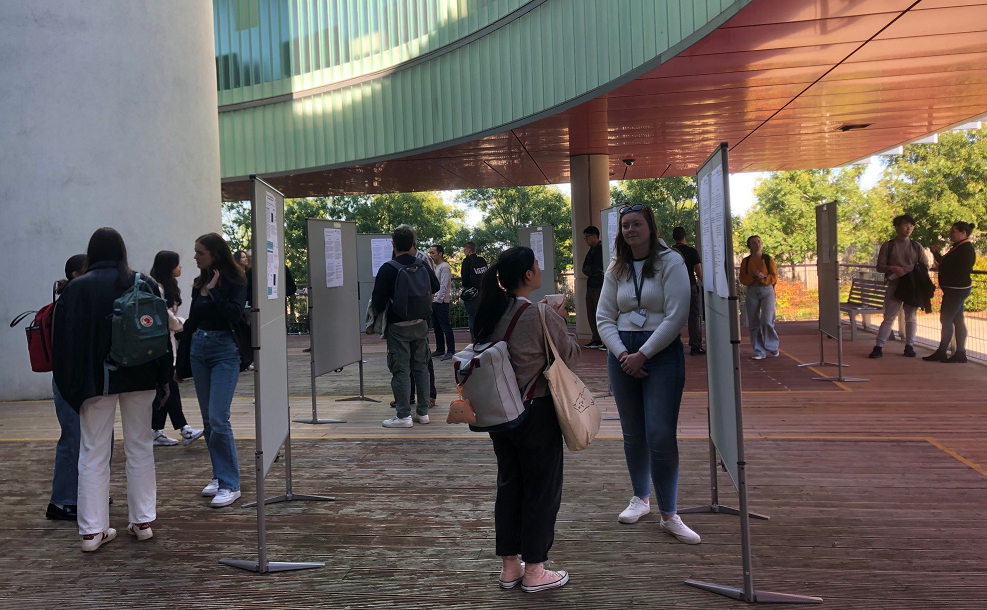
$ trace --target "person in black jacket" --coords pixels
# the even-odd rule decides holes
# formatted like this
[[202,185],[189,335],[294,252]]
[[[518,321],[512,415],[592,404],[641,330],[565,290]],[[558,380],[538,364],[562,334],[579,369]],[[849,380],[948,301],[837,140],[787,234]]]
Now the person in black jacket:
[[242,321],[247,297],[247,284],[243,268],[236,263],[226,241],[215,232],[198,237],[195,243],[195,260],[201,275],[194,281],[189,317],[185,323],[177,367],[179,376],[192,376],[204,424],[204,437],[208,445],[213,471],[212,480],[201,492],[204,497],[211,497],[211,506],[216,508],[230,505],[241,496],[237,452],[230,422],[230,409],[240,370],[240,353],[234,329]]
[[587,348],[605,348],[599,334],[596,319],[596,313],[604,280],[602,245],[599,228],[591,225],[584,229],[583,237],[589,247],[582,266],[582,271],[587,279],[585,300],[589,322],[592,334],[591,341],[583,346]]
[[[964,317],[964,304],[972,290],[971,273],[976,261],[976,253],[970,237],[974,229],[974,224],[960,221],[953,224],[950,229],[949,236],[952,243],[951,249],[944,255],[936,256],[939,275],[939,283],[943,293],[940,318],[941,324],[941,340],[937,351],[922,359],[928,361],[938,361],[950,363],[967,363],[965,348],[967,333]],[[953,337],[955,327],[956,351],[951,357],[947,356],[947,350]]]
[[[134,272],[129,269],[125,244],[119,233],[111,228],[100,228],[92,235],[88,247],[86,272],[68,284],[56,304],[53,325],[53,378],[63,398],[80,416],[81,439],[79,459],[78,522],[83,551],[93,551],[116,536],[116,530],[109,527],[109,500],[110,456],[116,406],[119,402],[125,439],[129,521],[128,531],[142,541],[152,537],[150,525],[156,518],[156,488],[151,427],[151,410],[157,387],[165,388],[172,373],[172,355],[170,349],[158,359],[141,365],[117,368],[108,372],[108,387],[104,387],[104,365],[111,348],[111,319],[115,300],[135,283]],[[145,277],[148,287],[157,295],[157,284],[149,277]]]
[[475,341],[474,320],[477,304],[476,298],[480,288],[482,276],[487,271],[487,261],[476,254],[476,244],[470,240],[461,245],[466,256],[461,267],[461,276],[462,290],[459,296],[464,303],[466,310],[471,341]]

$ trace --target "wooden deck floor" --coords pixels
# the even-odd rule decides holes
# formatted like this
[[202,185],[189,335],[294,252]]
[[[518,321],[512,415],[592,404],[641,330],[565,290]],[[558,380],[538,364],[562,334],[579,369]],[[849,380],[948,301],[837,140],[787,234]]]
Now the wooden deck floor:
[[[654,516],[629,527],[615,522],[629,495],[617,422],[606,421],[600,438],[585,452],[567,454],[564,497],[552,559],[573,574],[570,586],[538,596],[496,589],[492,515],[495,466],[488,439],[442,423],[400,431],[379,428],[387,404],[344,403],[325,396],[319,403],[321,417],[346,417],[350,423],[332,426],[293,425],[294,492],[335,495],[336,503],[294,503],[269,507],[267,529],[271,561],[325,561],[325,569],[260,577],[217,564],[220,557],[255,558],[255,512],[237,507],[212,511],[198,494],[210,471],[205,444],[157,449],[158,516],[153,540],[141,543],[126,537],[126,497],[122,458],[113,467],[111,521],[121,535],[92,556],[79,553],[75,525],[44,520],[56,424],[47,403],[0,404],[0,608],[284,608],[307,607],[352,608],[729,608],[743,605],[682,585],[687,577],[739,586],[741,577],[738,519],[723,515],[689,515],[686,520],[704,537],[701,546],[681,545],[659,531]],[[794,365],[815,359],[819,340],[802,324],[782,326],[784,358],[744,364],[745,414],[751,509],[771,516],[770,522],[753,521],[754,580],[757,588],[824,597],[827,608],[987,608],[987,425],[987,369],[902,359],[892,343],[884,360],[867,361],[868,337],[847,345],[848,373],[873,379],[865,384],[802,383],[807,371]],[[680,508],[709,501],[704,394],[697,386],[705,373],[695,359],[687,359],[689,376],[680,425],[682,463]],[[236,401],[233,424],[238,434],[244,496],[252,496],[252,406],[246,398]],[[277,463],[266,480],[271,494],[283,487],[283,464]],[[721,502],[736,502],[728,477],[720,473]],[[291,402],[296,416],[310,408],[305,396]],[[444,420],[446,393],[434,420]]]

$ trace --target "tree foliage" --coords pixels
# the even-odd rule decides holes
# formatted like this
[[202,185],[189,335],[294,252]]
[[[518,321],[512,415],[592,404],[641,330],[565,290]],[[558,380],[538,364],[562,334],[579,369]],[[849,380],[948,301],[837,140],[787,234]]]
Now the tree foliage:
[[458,236],[460,242],[470,239],[476,243],[479,253],[492,263],[502,251],[518,245],[518,229],[535,225],[552,225],[554,229],[556,266],[561,271],[572,267],[572,243],[571,204],[568,196],[555,187],[533,186],[525,187],[471,189],[462,191],[457,200],[468,207],[483,212],[483,220],[471,231],[462,231]]
[[641,204],[646,204],[652,209],[661,236],[670,244],[672,231],[677,226],[682,226],[690,236],[694,233],[695,223],[698,219],[698,209],[696,201],[696,181],[694,177],[673,177],[669,178],[630,180],[621,182],[611,188],[611,199],[614,205],[619,206]]

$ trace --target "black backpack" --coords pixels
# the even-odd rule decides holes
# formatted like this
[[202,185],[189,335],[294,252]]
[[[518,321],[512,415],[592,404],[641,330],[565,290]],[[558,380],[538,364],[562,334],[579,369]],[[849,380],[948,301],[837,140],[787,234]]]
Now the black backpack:
[[405,321],[427,319],[431,316],[432,308],[432,296],[431,283],[427,267],[419,259],[408,265],[393,260],[387,262],[397,270],[394,286],[394,293],[390,301],[390,309],[397,316]]

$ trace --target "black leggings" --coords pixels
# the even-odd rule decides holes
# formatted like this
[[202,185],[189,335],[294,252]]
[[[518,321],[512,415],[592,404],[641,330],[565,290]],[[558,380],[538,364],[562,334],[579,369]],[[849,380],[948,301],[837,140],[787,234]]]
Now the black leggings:
[[181,430],[187,423],[183,412],[178,383],[171,379],[169,383],[170,396],[167,402],[161,406],[156,405],[152,412],[152,430],[160,430],[164,429],[167,416],[170,416],[172,424],[175,430]]
[[502,557],[520,554],[526,563],[540,563],[546,561],[554,540],[554,529],[561,502],[563,478],[563,440],[551,397],[534,398],[528,405],[525,420],[516,429],[490,432],[498,466],[497,492],[495,510],[496,554]]

